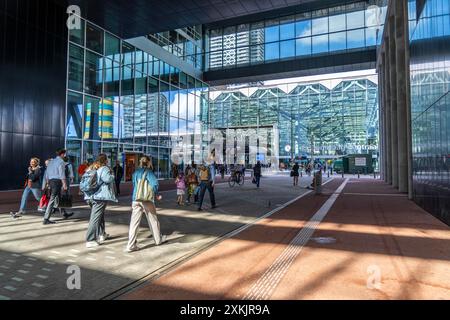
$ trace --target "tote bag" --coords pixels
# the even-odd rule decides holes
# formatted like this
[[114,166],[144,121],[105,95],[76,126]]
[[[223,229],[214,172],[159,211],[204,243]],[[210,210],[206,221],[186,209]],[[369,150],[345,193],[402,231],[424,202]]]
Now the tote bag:
[[154,200],[154,194],[152,186],[151,186],[146,178],[147,176],[147,169],[144,174],[140,180],[138,181],[136,195],[135,201],[149,201],[153,202]]

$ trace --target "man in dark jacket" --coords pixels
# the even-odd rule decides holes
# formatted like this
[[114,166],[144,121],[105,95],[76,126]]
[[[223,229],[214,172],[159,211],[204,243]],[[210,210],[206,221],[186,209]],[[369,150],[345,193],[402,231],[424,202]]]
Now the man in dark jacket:
[[261,169],[261,164],[259,160],[256,165],[255,165],[253,169],[254,173],[255,181],[258,189],[260,187]]
[[116,165],[113,168],[113,170],[115,178],[116,192],[116,196],[119,196],[120,194],[120,184],[122,180],[124,173],[123,167],[121,166],[119,161],[116,161]]

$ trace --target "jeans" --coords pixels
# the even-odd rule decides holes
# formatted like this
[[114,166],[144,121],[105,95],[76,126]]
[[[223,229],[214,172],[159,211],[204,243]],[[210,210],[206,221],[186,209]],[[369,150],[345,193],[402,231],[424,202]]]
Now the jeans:
[[50,181],[49,179],[49,184],[51,192],[51,196],[45,213],[44,220],[46,220],[50,219],[52,212],[53,214],[54,208],[58,208],[59,201],[60,195],[61,197],[62,181],[59,179],[51,179]]
[[255,175],[256,185],[258,189],[260,186],[260,180],[261,176],[257,175]]
[[86,238],[88,243],[89,242],[98,240],[100,236],[105,234],[105,221],[104,216],[107,204],[107,201],[96,200],[92,200],[88,202],[91,207],[91,212],[89,224]]
[[25,212],[27,201],[29,194],[32,193],[36,200],[39,202],[41,197],[41,193],[39,188],[34,188],[26,187],[23,192],[20,207],[19,212]]
[[200,194],[199,205],[199,209],[201,209],[206,191],[207,190],[208,190],[210,197],[211,205],[214,207],[216,204],[215,200],[214,189],[212,185],[212,181],[207,181],[209,182],[202,181],[200,184]]

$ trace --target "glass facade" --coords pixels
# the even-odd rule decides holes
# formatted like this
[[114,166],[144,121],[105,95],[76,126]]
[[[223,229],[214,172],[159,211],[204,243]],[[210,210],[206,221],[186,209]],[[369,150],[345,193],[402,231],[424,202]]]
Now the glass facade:
[[371,0],[308,12],[301,12],[280,18],[216,29],[207,30],[206,67],[208,69],[220,69],[238,66],[271,62],[333,52],[353,50],[377,46],[379,43],[377,35],[382,33],[386,12],[387,0]]
[[263,85],[242,87],[238,89],[230,88],[211,88],[210,95],[210,127],[225,130],[238,128],[242,130],[258,129],[263,131],[263,137],[274,128],[278,135],[278,141],[274,141],[275,134],[270,142],[278,147],[277,153],[280,159],[290,159],[294,157],[309,156],[313,154],[317,156],[327,156],[342,155],[354,153],[371,153],[376,154],[378,150],[378,89],[376,76],[373,75],[355,78],[325,80],[318,82],[306,82],[281,80],[276,84],[267,83]]
[[450,0],[427,0],[419,17],[417,17],[416,1],[409,1],[410,51],[411,108],[412,112],[413,160],[414,199],[427,210],[434,213],[445,222],[450,223],[450,98]]
[[146,154],[153,158],[156,172],[159,178],[169,178],[172,161],[173,148],[177,147],[183,155],[183,161],[189,161],[195,157],[194,145],[186,142],[188,137],[202,132],[203,120],[208,108],[208,86],[200,81],[147,53],[132,46],[125,41],[83,19],[82,30],[69,30],[66,137],[68,153],[75,168],[84,160],[92,160],[101,152],[108,154],[112,166],[117,159],[124,165],[126,173],[125,179],[129,179],[140,155]]
[[204,55],[202,39],[202,25],[190,27],[175,30],[156,33],[148,35],[148,39],[149,39],[167,51],[178,57],[199,70],[203,70],[203,57]]

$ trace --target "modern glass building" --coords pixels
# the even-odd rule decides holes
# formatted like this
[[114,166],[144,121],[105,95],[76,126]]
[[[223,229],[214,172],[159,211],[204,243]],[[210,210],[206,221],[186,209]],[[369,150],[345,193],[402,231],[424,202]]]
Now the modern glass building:
[[[339,156],[357,153],[370,153],[376,155],[378,150],[378,94],[377,78],[373,71],[366,75],[353,77],[329,78],[321,81],[309,82],[302,78],[271,81],[253,85],[239,87],[211,88],[210,94],[209,123],[210,127],[227,131],[231,128],[249,129],[254,128],[256,132],[250,131],[249,137],[261,130],[264,138],[268,127],[277,131],[277,135],[272,134],[272,139],[267,141],[272,145],[278,145],[278,150],[272,150],[272,154],[276,154],[283,163],[297,157],[326,156]],[[256,153],[249,160],[250,165],[256,162]],[[278,141],[273,140],[278,136]]]
[[[450,222],[450,118],[450,1],[427,0],[419,9],[414,1],[409,1],[410,48],[410,71],[411,93],[413,171],[415,200],[429,211],[435,212],[437,216],[445,221]],[[418,9],[422,11],[417,16]]]
[[[202,114],[208,111],[208,87],[204,82],[189,75],[148,53],[134,47],[126,41],[91,23],[82,19],[81,29],[69,31],[67,100],[66,143],[72,163],[77,167],[82,161],[94,159],[99,153],[107,153],[113,164],[118,159],[125,167],[126,175],[125,179],[129,180],[140,155],[150,155],[154,162],[154,166],[159,178],[168,178],[170,172],[172,148],[181,138],[202,132]],[[187,161],[194,158],[194,148],[183,145],[183,152]]]
[[351,2],[347,4],[311,11],[294,11],[287,15],[276,18],[206,30],[206,69],[213,70],[287,60],[337,52],[343,52],[377,47],[377,35],[382,33],[386,12],[387,0],[370,0],[372,1]]

